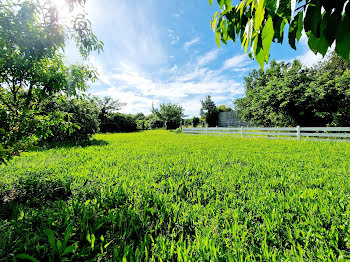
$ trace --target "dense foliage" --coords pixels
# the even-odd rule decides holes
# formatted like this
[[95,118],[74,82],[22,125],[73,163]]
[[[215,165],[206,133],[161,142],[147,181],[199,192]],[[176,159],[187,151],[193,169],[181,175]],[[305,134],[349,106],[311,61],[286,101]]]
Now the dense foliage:
[[[350,31],[350,2],[346,0],[265,0],[241,0],[238,4],[234,6],[231,0],[216,0],[222,9],[220,13],[216,12],[211,23],[212,28],[216,33],[216,39],[218,46],[222,41],[225,45],[230,39],[234,42],[239,39],[247,52],[249,44],[251,47],[250,57],[255,58],[263,69],[264,63],[268,61],[270,54],[270,47],[272,42],[283,43],[286,29],[288,30],[288,41],[291,47],[296,49],[296,40],[299,41],[304,30],[308,39],[308,45],[313,52],[325,55],[331,46],[335,43],[335,50],[339,56],[347,60],[350,60],[350,36],[348,32]],[[214,0],[209,0],[210,4]]]
[[104,122],[101,123],[100,128],[101,132],[105,133],[108,132],[114,133],[117,132],[132,132],[137,131],[137,121],[133,115],[124,114],[120,113],[111,113],[105,118]]
[[[102,44],[93,33],[89,22],[84,15],[71,16],[71,23],[60,21],[59,15],[51,1],[1,1],[0,6],[0,105],[2,126],[0,134],[1,149],[8,156],[15,154],[39,140],[45,139],[52,134],[51,126],[58,126],[60,122],[66,122],[60,126],[68,131],[74,124],[66,121],[68,115],[63,112],[42,112],[42,106],[50,101],[54,95],[64,93],[76,96],[87,89],[86,81],[94,81],[97,73],[87,65],[79,64],[67,65],[64,58],[64,49],[69,39],[74,39],[81,54],[85,59],[92,50],[102,51]],[[71,8],[84,1],[76,0],[69,0],[69,4]]]
[[159,121],[163,121],[167,129],[174,129],[178,128],[181,124],[182,118],[185,117],[184,112],[184,110],[181,105],[169,103],[165,104],[166,103],[163,103],[159,105],[159,109],[152,106],[151,110],[152,114],[154,114]]
[[212,100],[210,95],[209,95],[204,99],[206,100],[201,100],[201,104],[200,115],[202,119],[206,122],[209,127],[214,127],[218,125],[218,120],[219,110],[216,106],[214,102]]
[[350,126],[350,63],[345,61],[333,54],[329,59],[313,68],[306,68],[298,60],[292,63],[278,62],[272,61],[269,68],[265,70],[253,70],[245,80],[245,96],[236,100],[235,105],[239,116],[245,120],[264,126]]
[[[46,114],[51,114],[54,112],[61,112],[65,114],[65,121],[62,121],[54,126],[50,126],[50,135],[44,141],[77,141],[88,140],[91,136],[99,131],[100,123],[98,117],[100,111],[97,104],[90,97],[80,98],[69,97],[62,95],[59,96],[54,97],[48,102],[42,105],[42,111]],[[63,124],[69,125],[69,128],[62,127]]]
[[139,133],[98,135],[94,136],[95,140],[72,147],[65,145],[47,151],[29,152],[13,159],[8,165],[0,167],[0,260],[10,260],[27,255],[43,261],[173,261],[349,261],[350,233],[349,229],[350,191],[350,147],[349,143],[253,139],[239,139],[224,137],[179,135],[165,131],[149,131]]

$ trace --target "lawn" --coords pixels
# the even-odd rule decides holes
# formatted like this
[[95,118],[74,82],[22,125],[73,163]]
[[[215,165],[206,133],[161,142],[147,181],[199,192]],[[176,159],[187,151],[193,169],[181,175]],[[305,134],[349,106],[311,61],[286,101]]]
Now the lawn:
[[61,144],[54,148],[24,153],[0,168],[0,261],[27,259],[34,261],[56,261],[73,260],[86,261],[109,260],[120,261],[277,261],[350,260],[350,143],[255,139],[177,134],[164,130],[124,134],[99,134],[90,142],[74,146]]

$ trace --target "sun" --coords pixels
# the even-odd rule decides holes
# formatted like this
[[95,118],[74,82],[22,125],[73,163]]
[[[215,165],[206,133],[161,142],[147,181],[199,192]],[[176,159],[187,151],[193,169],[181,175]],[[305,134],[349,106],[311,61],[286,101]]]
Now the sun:
[[[77,3],[70,4],[74,1],[71,0],[49,0],[57,9],[59,17],[62,19],[68,19],[72,16],[83,11],[84,7]],[[79,2],[77,1],[75,1],[75,2]]]

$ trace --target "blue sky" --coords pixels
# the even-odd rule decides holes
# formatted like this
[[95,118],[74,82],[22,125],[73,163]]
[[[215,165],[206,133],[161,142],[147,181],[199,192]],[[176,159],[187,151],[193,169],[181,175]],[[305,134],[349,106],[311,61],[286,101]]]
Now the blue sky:
[[[257,62],[245,55],[240,43],[229,42],[228,46],[223,45],[220,49],[216,44],[214,34],[210,27],[210,22],[213,15],[220,8],[215,4],[212,8],[206,0],[139,0],[135,1],[125,0],[88,0],[85,9],[92,23],[95,33],[104,43],[104,52],[99,54],[93,54],[88,61],[97,68],[99,75],[99,80],[91,85],[90,93],[100,96],[110,96],[128,104],[120,111],[124,113],[133,113],[142,112],[149,115],[152,103],[156,106],[160,104],[169,102],[181,104],[185,110],[185,114],[190,117],[199,115],[200,105],[200,100],[210,94],[217,105],[223,104],[233,107],[232,100],[244,95],[244,78],[251,69],[258,68]],[[311,65],[322,59],[310,51],[306,44],[306,38],[303,37],[295,52],[286,44],[282,45],[273,43],[271,49],[271,59],[288,61],[297,58],[307,65]],[[69,60],[73,61],[79,58],[71,46],[67,53]]]

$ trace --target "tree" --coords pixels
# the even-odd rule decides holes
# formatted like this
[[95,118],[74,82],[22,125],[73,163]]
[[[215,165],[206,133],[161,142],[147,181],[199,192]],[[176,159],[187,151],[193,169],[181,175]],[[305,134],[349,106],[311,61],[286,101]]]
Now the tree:
[[[220,42],[226,44],[230,39],[234,42],[239,39],[247,52],[248,46],[251,46],[250,58],[255,58],[263,69],[265,61],[267,64],[270,54],[270,47],[272,42],[283,43],[284,39],[284,32],[288,27],[288,41],[290,46],[296,50],[296,41],[299,41],[304,30],[308,39],[308,44],[310,48],[315,54],[319,53],[325,55],[334,42],[336,43],[335,48],[336,53],[344,59],[350,60],[350,15],[350,2],[345,0],[336,0],[336,1],[324,0],[241,0],[239,4],[233,7],[231,0],[217,0],[222,12],[216,12],[211,23],[212,28],[216,34],[216,42],[220,47]],[[213,0],[208,0],[211,5]]]
[[182,118],[185,117],[184,110],[181,105],[169,103],[166,104],[164,104],[166,103],[160,104],[159,109],[154,108],[153,104],[151,110],[151,111],[159,120],[164,122],[168,130],[169,129],[174,129],[180,126]]
[[295,60],[292,64],[283,62],[278,63],[273,60],[270,64],[270,68],[266,70],[253,70],[245,80],[245,97],[235,100],[235,107],[240,118],[264,126],[350,126],[350,63],[345,61],[334,54],[327,60],[319,64],[313,68],[305,68],[299,61]]
[[102,98],[95,96],[94,99],[95,103],[97,104],[100,110],[99,118],[102,124],[103,123],[104,123],[108,117],[108,115],[112,113],[116,113],[118,111],[124,106],[127,104],[125,103],[123,103],[118,100],[116,100],[109,96],[106,96]]
[[226,112],[233,111],[232,108],[228,107],[225,105],[220,105],[218,108],[219,112]]
[[137,112],[134,116],[135,119],[138,120],[144,120],[145,118],[145,117],[144,113],[140,112],[138,114]]
[[[8,155],[9,151],[15,152],[26,144],[45,138],[51,133],[50,126],[55,126],[56,122],[64,121],[64,114],[45,114],[41,109],[43,104],[59,93],[64,93],[74,96],[78,96],[88,88],[86,81],[94,81],[97,77],[96,71],[87,65],[79,64],[66,65],[64,54],[64,49],[69,39],[74,39],[83,58],[87,58],[92,50],[101,51],[103,45],[92,32],[90,22],[82,15],[73,16],[71,24],[65,24],[60,21],[58,12],[50,1],[17,1],[1,1],[0,6],[0,92],[1,109],[6,113],[2,117],[6,124],[1,133],[0,140]],[[83,4],[84,0],[68,0],[71,10],[78,4]],[[69,122],[66,127],[69,128]]]
[[[52,6],[51,1],[45,1],[42,5],[38,1],[35,5],[31,0],[18,3],[14,3],[0,4],[1,9],[0,14],[0,32],[1,36],[0,43],[0,80],[2,91],[2,101],[4,96],[10,96],[12,101],[5,104],[11,111],[30,108],[31,104],[40,101],[46,97],[61,91],[76,95],[78,91],[86,91],[85,80],[96,80],[96,73],[86,65],[78,65],[65,66],[63,51],[69,37],[76,40],[80,52],[85,59],[92,50],[102,50],[102,44],[92,32],[88,21],[82,16],[78,16],[74,18],[71,27],[61,25],[58,19],[58,14],[56,8]],[[78,1],[70,1],[71,4]]]
[[218,117],[219,111],[215,104],[211,99],[211,96],[209,95],[204,99],[206,100],[201,100],[201,104],[202,106],[200,110],[200,114],[201,118],[203,118],[208,125],[209,127],[213,127],[217,126],[218,122]]
[[197,127],[199,125],[200,121],[201,120],[197,117],[193,117],[191,121],[191,123],[193,127]]

